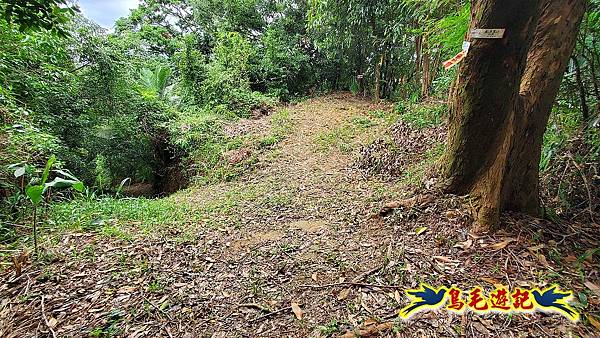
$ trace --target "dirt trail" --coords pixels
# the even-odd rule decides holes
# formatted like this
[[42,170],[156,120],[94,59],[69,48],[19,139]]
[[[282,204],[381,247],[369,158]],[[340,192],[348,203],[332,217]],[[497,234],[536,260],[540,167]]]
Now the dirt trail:
[[[234,181],[186,190],[166,199],[186,213],[203,215],[201,221],[170,225],[145,232],[132,229],[131,240],[108,238],[95,233],[66,233],[53,248],[59,260],[43,266],[28,266],[23,277],[12,280],[8,274],[1,285],[0,337],[52,336],[49,326],[60,336],[116,335],[130,337],[164,336],[181,337],[315,337],[339,334],[363,326],[366,321],[394,322],[398,309],[407,304],[403,291],[424,280],[436,285],[481,283],[480,277],[491,275],[484,267],[500,260],[508,265],[516,264],[510,254],[497,252],[472,260],[482,249],[459,249],[454,245],[469,240],[464,226],[467,218],[459,200],[453,197],[436,200],[427,197],[385,219],[376,215],[386,201],[402,198],[405,192],[402,185],[364,177],[354,166],[357,148],[388,128],[383,119],[370,118],[375,124],[367,128],[354,128],[351,137],[334,131],[351,124],[354,117],[368,118],[371,111],[390,109],[346,94],[337,94],[307,101],[289,108],[293,126],[290,134],[271,152],[261,154],[255,169]],[[408,323],[397,320],[380,333],[387,336],[487,336],[500,329],[516,332],[542,324],[545,330],[560,335],[573,327],[565,319],[535,316],[534,320],[519,316],[519,327],[509,325],[501,314],[485,317],[451,315],[442,312],[424,314],[418,320]],[[327,134],[334,145],[325,151],[318,140]],[[535,268],[530,270],[519,274],[518,279],[536,278]],[[83,253],[91,243],[94,249],[89,257],[75,256],[73,252]],[[298,320],[292,310],[292,303],[298,304],[304,314]],[[342,282],[357,282],[353,285],[319,286]],[[480,242],[494,242],[494,238],[482,238]],[[334,144],[344,142],[344,151]],[[447,258],[440,262],[435,256]]]

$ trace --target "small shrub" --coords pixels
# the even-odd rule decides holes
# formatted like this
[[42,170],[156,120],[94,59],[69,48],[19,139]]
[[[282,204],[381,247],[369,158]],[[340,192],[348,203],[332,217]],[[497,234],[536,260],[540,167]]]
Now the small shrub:
[[96,187],[102,190],[107,190],[111,188],[112,180],[110,170],[107,161],[106,157],[100,154],[96,156],[94,173],[95,177],[95,183],[94,181]]

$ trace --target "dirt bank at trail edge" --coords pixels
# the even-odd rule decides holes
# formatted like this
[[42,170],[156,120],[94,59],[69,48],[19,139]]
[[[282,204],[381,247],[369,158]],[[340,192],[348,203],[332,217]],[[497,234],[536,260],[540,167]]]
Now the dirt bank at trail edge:
[[[480,284],[488,291],[496,284],[533,287],[555,282],[568,289],[583,290],[582,280],[598,285],[598,258],[570,261],[565,250],[558,250],[557,259],[545,259],[557,234],[574,232],[566,225],[560,227],[541,221],[507,216],[505,222],[519,225],[514,232],[475,238],[468,234],[469,217],[461,199],[430,190],[413,199],[403,181],[392,182],[363,174],[355,164],[360,147],[384,134],[394,116],[389,105],[378,105],[343,93],[308,100],[288,108],[292,126],[286,138],[266,152],[259,153],[255,168],[235,180],[186,190],[164,199],[187,215],[201,214],[200,218],[148,229],[138,228],[139,222],[112,221],[125,227],[130,235],[127,239],[103,236],[102,232],[64,232],[50,248],[54,260],[26,265],[20,278],[11,270],[3,275],[0,290],[0,337],[56,336],[195,337],[314,337],[343,334],[350,330],[382,321],[380,336],[400,337],[497,336],[565,336],[571,332],[585,336],[595,330],[584,321],[574,325],[559,315],[527,314],[455,315],[444,311],[420,313],[408,322],[396,319],[398,310],[409,303],[403,291],[424,281],[436,286],[455,284],[466,289]],[[598,234],[594,225],[582,225],[579,232],[562,239],[561,245],[578,242],[582,251],[598,245],[596,235],[584,236],[582,232]],[[598,314],[599,294],[588,293],[586,313]],[[267,132],[269,117],[262,118],[248,129],[255,133]],[[383,218],[377,213],[389,201],[403,201]]]

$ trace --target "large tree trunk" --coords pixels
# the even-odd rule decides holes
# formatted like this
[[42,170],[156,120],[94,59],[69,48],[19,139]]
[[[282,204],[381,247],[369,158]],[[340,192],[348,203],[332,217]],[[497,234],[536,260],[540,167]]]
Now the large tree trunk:
[[514,144],[508,162],[508,169],[503,188],[502,201],[502,209],[524,212],[535,215],[540,212],[539,193],[539,167],[543,137],[554,102],[562,79],[575,45],[578,31],[585,9],[584,0],[571,0],[569,1],[548,1],[542,11],[542,15],[537,27],[536,34],[528,55],[526,70],[521,80],[519,109],[515,115],[516,125],[514,139]]
[[524,2],[520,0],[477,0],[472,3],[471,23],[470,28],[506,28],[504,39],[477,39],[472,41],[470,51],[460,66],[451,104],[449,123],[449,137],[447,155],[447,191],[463,195],[470,193],[478,202],[477,219],[486,223],[492,222],[498,213],[497,207],[508,150],[505,146],[505,140],[510,137],[513,126],[511,115],[518,96],[520,80],[525,68],[527,52],[535,31],[540,0]]
[[460,194],[470,194],[474,201],[476,218],[475,231],[480,232],[486,231],[498,222],[500,210],[507,209],[537,213],[539,208],[538,195],[538,170],[542,138],[550,110],[556,95],[560,81],[573,46],[584,7],[583,0],[552,1],[542,0],[524,2],[516,0],[479,0],[473,2],[471,28],[507,28],[504,39],[474,40],[468,55],[460,67],[452,98],[446,172],[448,192]]

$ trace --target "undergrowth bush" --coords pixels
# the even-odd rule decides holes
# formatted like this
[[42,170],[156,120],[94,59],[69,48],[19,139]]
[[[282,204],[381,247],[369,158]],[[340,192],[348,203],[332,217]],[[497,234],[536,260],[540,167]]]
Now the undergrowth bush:
[[220,32],[217,38],[212,59],[206,66],[206,76],[200,86],[200,98],[205,110],[214,110],[214,113],[228,117],[248,117],[254,109],[271,106],[277,101],[258,92],[252,91],[250,87],[249,68],[249,59],[252,47],[248,41],[237,32]]
[[405,101],[402,101],[396,104],[395,109],[401,120],[408,123],[412,126],[418,129],[423,129],[437,126],[443,123],[447,115],[448,108],[445,104],[433,103],[412,104]]
[[589,209],[593,212],[598,212],[600,203],[600,191],[599,187],[600,179],[598,175],[600,171],[600,129],[587,124],[583,121],[579,110],[566,102],[559,102],[552,113],[544,138],[541,155],[540,167],[541,175],[541,189],[548,217],[587,217],[588,213],[580,211],[583,209]]
[[289,101],[299,95],[303,95],[313,84],[313,74],[311,72],[309,56],[299,47],[300,35],[290,35],[280,24],[269,28],[261,38],[259,45],[254,51],[253,59],[256,64],[253,64],[251,70],[254,81],[253,86],[261,89],[267,93],[267,95],[278,98],[285,101]]
[[193,165],[192,170],[199,173],[207,173],[219,160],[225,148],[225,136],[222,131],[222,126],[225,121],[224,117],[209,111],[201,110],[189,110],[187,111],[179,112],[176,122],[171,125],[170,129],[173,139],[174,144],[185,154]]

